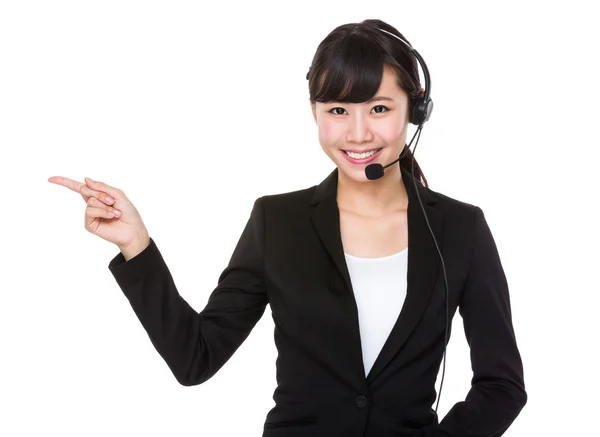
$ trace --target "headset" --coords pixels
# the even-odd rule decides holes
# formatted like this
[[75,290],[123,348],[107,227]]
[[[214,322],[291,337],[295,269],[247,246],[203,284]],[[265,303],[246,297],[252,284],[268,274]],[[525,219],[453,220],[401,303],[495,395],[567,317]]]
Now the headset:
[[[433,109],[433,102],[430,97],[431,85],[431,81],[429,71],[425,62],[419,53],[408,42],[396,35],[384,29],[379,28],[377,29],[399,40],[409,48],[411,53],[415,56],[422,68],[425,81],[425,88],[424,93],[419,95],[411,100],[412,104],[412,108],[409,117],[410,123],[418,126],[416,131],[408,146],[404,148],[397,159],[385,166],[378,163],[374,163],[365,167],[365,175],[370,180],[374,180],[383,177],[384,173],[384,169],[400,161],[403,156],[407,153],[416,135],[419,134],[412,153],[411,173],[413,178],[413,184],[428,227],[434,242],[440,258],[445,282],[445,293],[446,317],[443,358],[443,368],[442,375],[438,397],[435,409],[435,414],[436,418],[444,380],[446,359],[446,347],[448,340],[449,306],[449,289],[444,260],[440,249],[427,217],[416,183],[414,172],[414,156],[418,143],[423,125],[429,118]],[[306,76],[307,80],[309,79],[310,69]]]
[[433,102],[430,97],[431,87],[431,81],[429,71],[425,62],[421,56],[409,43],[398,36],[386,30],[378,29],[392,36],[406,45],[414,55],[419,62],[422,68],[425,81],[425,90],[423,94],[416,97],[413,101],[413,107],[411,111],[409,121],[418,126],[417,130],[410,143],[401,153],[398,159],[389,164],[384,167],[380,164],[371,164],[365,168],[365,172],[368,179],[373,180],[382,177],[384,173],[384,169],[399,161],[409,148],[418,132],[419,135],[412,153],[411,173],[413,178],[413,184],[428,227],[440,258],[443,271],[445,286],[445,298],[446,318],[443,357],[443,368],[439,392],[435,410],[436,419],[445,374],[446,354],[446,347],[448,340],[449,306],[449,289],[444,259],[428,219],[416,185],[416,180],[414,176],[414,154],[420,138],[420,133],[425,122],[428,121],[433,109]]

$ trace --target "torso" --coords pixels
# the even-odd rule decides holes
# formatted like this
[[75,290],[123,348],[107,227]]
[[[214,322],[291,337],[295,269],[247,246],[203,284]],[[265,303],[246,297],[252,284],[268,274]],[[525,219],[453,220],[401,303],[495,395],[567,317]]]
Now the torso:
[[341,236],[344,252],[350,255],[363,258],[374,258],[383,257],[395,254],[407,248],[408,242],[408,226],[406,209],[399,210],[379,218],[366,217],[351,211],[347,211],[340,207],[340,226]]

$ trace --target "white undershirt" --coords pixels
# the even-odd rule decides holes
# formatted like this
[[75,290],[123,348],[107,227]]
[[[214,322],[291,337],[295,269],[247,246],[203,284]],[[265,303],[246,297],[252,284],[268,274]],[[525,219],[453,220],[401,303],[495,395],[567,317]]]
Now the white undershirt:
[[407,262],[408,248],[396,254],[378,258],[359,258],[345,253],[346,261],[351,280],[358,309],[359,325],[365,373],[367,375],[380,352],[398,318],[406,296],[407,280]]

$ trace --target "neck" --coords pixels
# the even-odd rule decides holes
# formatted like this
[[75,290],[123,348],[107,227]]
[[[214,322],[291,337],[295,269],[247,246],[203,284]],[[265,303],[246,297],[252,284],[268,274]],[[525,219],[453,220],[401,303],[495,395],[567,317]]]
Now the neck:
[[397,164],[386,169],[383,177],[372,181],[358,182],[348,177],[343,172],[338,172],[338,180],[337,199],[340,210],[349,210],[367,216],[375,217],[407,208],[408,197],[399,165]]

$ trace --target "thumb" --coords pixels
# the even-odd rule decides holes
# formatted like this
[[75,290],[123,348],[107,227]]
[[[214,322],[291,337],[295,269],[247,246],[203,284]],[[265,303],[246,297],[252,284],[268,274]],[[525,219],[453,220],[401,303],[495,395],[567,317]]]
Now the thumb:
[[102,182],[93,180],[85,176],[86,185],[95,190],[104,192],[111,196],[116,200],[121,199],[127,199],[123,192],[119,189]]

